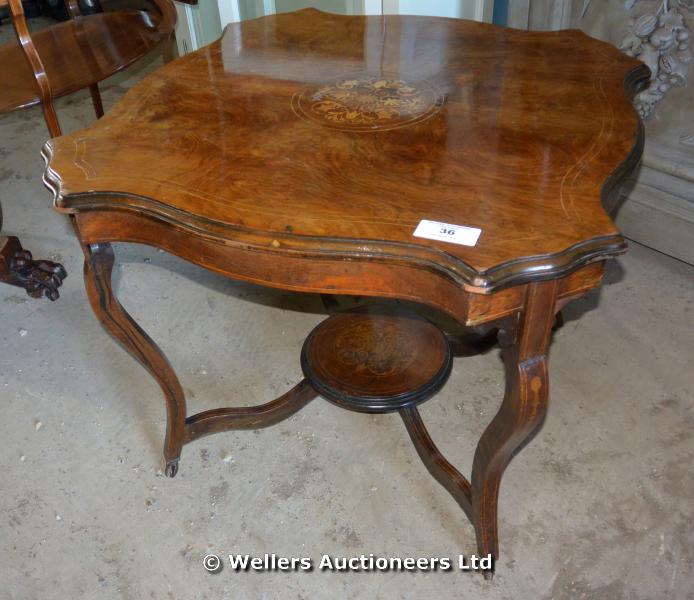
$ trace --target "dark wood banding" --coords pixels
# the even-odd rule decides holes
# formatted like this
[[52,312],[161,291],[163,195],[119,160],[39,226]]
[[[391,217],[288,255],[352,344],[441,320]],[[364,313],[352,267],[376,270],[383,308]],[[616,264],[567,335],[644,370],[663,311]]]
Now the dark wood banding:
[[308,382],[325,398],[341,407],[360,412],[373,413],[393,412],[407,406],[413,406],[430,398],[444,386],[450,374],[452,365],[452,353],[445,335],[437,326],[414,313],[401,307],[370,305],[362,308],[333,315],[318,325],[305,340],[301,353],[301,368]]
[[[432,475],[452,494],[475,527],[478,553],[499,559],[498,502],[502,475],[510,460],[532,439],[544,420],[549,398],[548,351],[557,311],[600,284],[606,260],[625,251],[627,245],[605,209],[614,207],[617,186],[643,151],[643,128],[629,100],[649,78],[645,65],[578,31],[522,32],[464,20],[400,16],[356,17],[306,10],[227,25],[221,39],[156,71],[130,90],[108,115],[86,130],[51,140],[44,147],[46,185],[53,191],[55,208],[70,217],[85,254],[85,281],[92,308],[103,324],[153,376],[163,389],[167,407],[166,474],[175,475],[182,445],[207,434],[232,429],[264,427],[292,415],[320,392],[339,406],[367,411],[399,410],[419,454]],[[358,327],[358,317],[333,315],[307,339],[302,359],[306,380],[279,398],[261,406],[220,408],[187,417],[182,387],[163,353],[122,308],[111,290],[112,242],[142,243],[161,248],[208,269],[233,278],[293,291],[391,298],[428,305],[457,321],[448,335],[418,326],[422,321],[401,322],[391,336]],[[437,450],[414,405],[434,393],[449,377],[451,358],[490,348],[497,336],[506,370],[505,399],[479,440],[468,480]],[[482,232],[473,246],[413,236],[422,219],[477,228]],[[370,349],[355,362],[340,359],[350,347]],[[359,335],[343,344],[340,337],[354,325]],[[341,325],[319,340],[322,328]],[[411,369],[414,349],[421,364]],[[381,368],[384,381],[371,377]]]
[[[616,185],[637,162],[642,150],[642,128],[629,100],[647,81],[647,67],[576,30],[527,33],[472,22],[421,17],[346,17],[307,10],[229,25],[220,40],[161,69],[136,86],[105,120],[77,134],[49,142],[44,150],[47,166],[45,180],[54,192],[56,208],[66,213],[127,210],[206,239],[272,253],[276,260],[298,254],[309,260],[371,260],[429,264],[473,293],[489,293],[517,284],[561,277],[589,263],[624,253],[626,244],[603,209]],[[291,104],[296,94],[336,81],[373,79],[378,76],[365,54],[378,48],[384,85],[391,85],[396,76],[412,88],[433,89],[442,99],[438,112],[423,120],[396,127],[335,130],[296,116]],[[478,227],[483,231],[475,248],[413,238],[413,230],[422,218]],[[394,69],[395,42],[404,30],[421,49],[406,65]],[[135,241],[138,232],[121,231],[121,241]],[[285,56],[282,70],[274,68],[275,56]],[[439,66],[433,58],[446,57]]]

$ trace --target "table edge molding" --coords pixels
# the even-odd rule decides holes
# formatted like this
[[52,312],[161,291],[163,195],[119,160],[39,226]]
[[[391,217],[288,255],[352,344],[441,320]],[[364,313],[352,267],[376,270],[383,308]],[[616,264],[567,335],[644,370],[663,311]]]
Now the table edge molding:
[[[44,182],[53,192],[56,209],[67,214],[95,211],[133,212],[183,230],[188,234],[211,242],[237,246],[243,249],[275,254],[278,258],[284,255],[321,260],[364,260],[391,263],[406,263],[435,272],[455,282],[469,292],[488,294],[513,285],[562,277],[575,270],[590,263],[619,255],[626,251],[626,241],[618,234],[586,240],[555,254],[529,256],[502,263],[484,272],[479,272],[463,261],[439,249],[393,241],[313,237],[284,233],[269,233],[213,221],[178,210],[150,198],[115,193],[79,193],[62,197],[57,183],[49,167],[44,175]],[[142,242],[134,236],[130,240],[122,238],[116,241]],[[89,242],[114,241],[115,240],[83,240]]]
[[[281,232],[268,232],[225,223],[198,216],[167,205],[150,197],[115,191],[64,193],[59,175],[51,168],[52,150],[50,139],[42,148],[41,154],[46,163],[42,181],[53,194],[53,204],[57,211],[67,214],[75,214],[85,211],[131,211],[184,230],[189,234],[214,242],[237,245],[245,249],[273,253],[279,256],[286,255],[301,256],[308,259],[335,260],[375,260],[391,263],[404,262],[438,272],[462,286],[467,292],[489,294],[510,286],[562,277],[579,268],[593,262],[615,257],[626,252],[627,243],[620,233],[586,239],[555,253],[528,256],[503,262],[481,272],[464,261],[442,250],[409,243],[383,240],[310,236]],[[619,191],[619,185],[640,160],[644,145],[644,127],[638,117],[633,146],[624,159],[606,178],[601,189],[602,210],[610,204],[610,196]],[[643,63],[627,73],[623,84],[626,97],[631,97],[647,84],[650,71]]]

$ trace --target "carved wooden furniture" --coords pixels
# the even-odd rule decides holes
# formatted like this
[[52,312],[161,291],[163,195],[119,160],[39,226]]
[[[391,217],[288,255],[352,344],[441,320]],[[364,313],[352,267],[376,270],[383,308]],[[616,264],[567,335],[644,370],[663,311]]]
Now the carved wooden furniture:
[[379,413],[411,408],[435,395],[443,386],[450,375],[452,364],[452,352],[445,335],[438,327],[416,315],[377,306],[370,306],[358,311],[333,315],[319,325],[306,339],[301,354],[301,367],[307,381],[321,396],[342,407],[361,412]]
[[96,115],[102,117],[103,108],[97,83],[129,66],[172,37],[177,15],[170,0],[153,0],[159,11],[125,10],[81,16],[77,0],[68,0],[67,5],[71,19],[30,34],[24,16],[21,0],[0,0],[0,6],[8,5],[19,43],[10,42],[0,47],[0,114],[41,104],[51,137],[62,135],[52,99],[89,87]]
[[[18,43],[10,42],[0,47],[0,114],[40,104],[51,137],[62,135],[52,99],[89,87],[97,118],[104,115],[98,82],[116,73],[148,53],[163,42],[171,39],[176,18],[171,0],[153,0],[160,12],[133,10],[81,16],[77,0],[68,0],[66,4],[73,19],[30,34],[25,18],[21,0],[0,0],[0,6],[7,5],[17,36]],[[0,281],[25,288],[31,297],[44,295],[53,301],[58,298],[58,289],[66,275],[63,266],[49,261],[34,261],[30,252],[24,249],[16,237],[0,236]]]
[[[51,261],[43,260],[34,260],[31,253],[23,248],[17,237],[13,236],[0,236],[0,282],[24,288],[29,296],[36,298],[44,296],[51,300],[56,300],[59,296],[58,289],[67,275],[62,265]],[[0,205],[0,232],[2,229],[2,210]]]
[[[168,64],[138,84],[105,118],[81,132],[47,142],[45,182],[54,192],[56,209],[69,215],[85,254],[85,283],[93,310],[105,327],[160,382],[169,415],[164,452],[169,476],[175,475],[183,445],[217,431],[266,427],[294,413],[316,396],[314,385],[331,400],[365,407],[364,390],[340,395],[333,391],[346,386],[350,371],[330,374],[328,364],[336,352],[315,331],[304,351],[303,366],[308,378],[278,399],[257,407],[221,408],[187,416],[183,389],[163,353],[120,305],[111,287],[112,241],[150,244],[229,277],[296,291],[403,299],[436,308],[488,340],[497,333],[506,367],[506,391],[501,407],[479,440],[469,481],[440,455],[411,403],[398,406],[426,468],[455,498],[476,528],[478,552],[498,557],[497,508],[500,480],[507,463],[541,426],[548,402],[548,349],[555,315],[566,303],[600,285],[605,261],[625,251],[626,244],[601,205],[642,152],[642,129],[629,100],[648,79],[648,70],[639,62],[577,31],[530,33],[459,20],[418,17],[346,17],[308,10],[229,25],[220,41]],[[392,327],[415,340],[417,347],[429,340],[430,370],[412,378],[410,392],[433,380],[435,388],[446,376],[433,367],[446,363],[432,332],[415,334],[405,325]],[[450,351],[461,356],[472,351],[466,339],[448,335]],[[450,231],[471,233],[456,226],[482,230],[478,238],[448,243]],[[413,235],[425,220],[441,223],[430,239]]]

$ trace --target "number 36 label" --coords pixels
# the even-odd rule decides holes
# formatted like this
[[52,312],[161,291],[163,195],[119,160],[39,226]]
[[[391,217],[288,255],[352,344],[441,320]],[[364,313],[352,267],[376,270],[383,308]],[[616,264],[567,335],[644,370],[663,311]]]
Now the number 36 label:
[[469,246],[475,246],[481,233],[481,229],[427,220],[421,220],[413,234],[414,236],[434,240]]

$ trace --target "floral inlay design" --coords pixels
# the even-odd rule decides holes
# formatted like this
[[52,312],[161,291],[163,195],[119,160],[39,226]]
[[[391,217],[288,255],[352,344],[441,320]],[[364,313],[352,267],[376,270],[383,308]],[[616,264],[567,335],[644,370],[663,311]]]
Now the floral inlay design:
[[293,99],[293,106],[296,113],[306,119],[339,129],[358,130],[364,131],[390,129],[415,123],[430,117],[438,111],[443,103],[443,98],[429,82],[409,82],[395,77],[379,76],[361,76],[338,80],[333,83],[305,89],[295,95]]
[[369,371],[372,375],[380,377],[395,376],[405,371],[415,360],[415,350],[418,346],[415,339],[410,336],[403,337],[403,332],[396,320],[387,320],[380,326],[375,329],[371,323],[363,322],[345,331],[335,339],[335,349],[340,361],[351,366],[358,366]]

